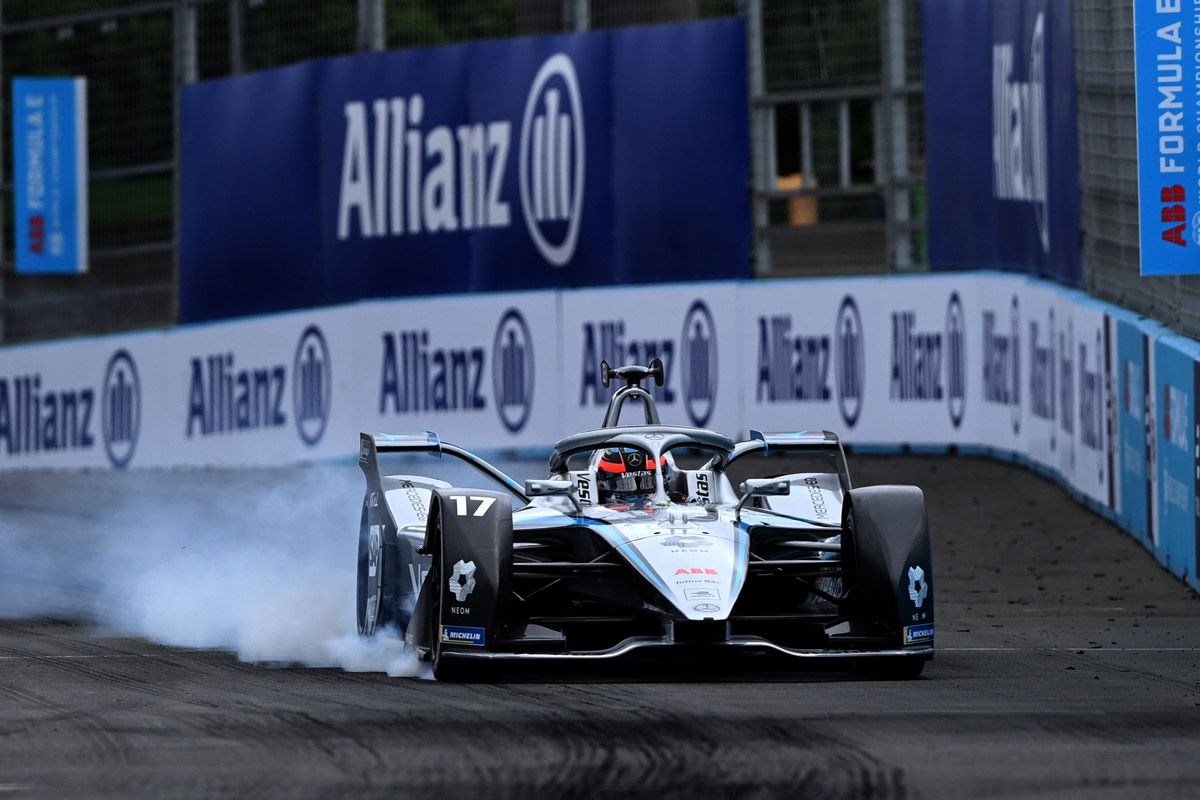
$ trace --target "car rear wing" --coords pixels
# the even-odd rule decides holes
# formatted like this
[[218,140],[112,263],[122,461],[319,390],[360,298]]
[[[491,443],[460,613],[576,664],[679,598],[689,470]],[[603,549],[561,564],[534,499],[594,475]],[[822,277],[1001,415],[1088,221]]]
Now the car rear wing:
[[380,434],[360,433],[359,463],[368,483],[369,489],[379,491],[381,484],[378,458],[380,454],[408,453],[413,454],[425,453],[437,457],[448,455],[465,462],[501,485],[522,501],[528,504],[528,499],[519,483],[493,465],[456,445],[444,442],[432,430],[421,433],[395,434]]
[[834,432],[827,431],[764,432],[756,430],[750,430],[750,440],[741,442],[736,445],[728,463],[731,463],[740,457],[749,453],[760,452],[763,456],[790,453],[800,454],[806,451],[812,453],[824,452],[835,458],[838,472],[847,491],[852,488],[844,452],[840,440]]
[[768,432],[750,430],[750,437],[752,441],[762,441],[765,448],[776,447],[786,449],[817,447],[838,446],[839,440],[834,432],[826,431]]

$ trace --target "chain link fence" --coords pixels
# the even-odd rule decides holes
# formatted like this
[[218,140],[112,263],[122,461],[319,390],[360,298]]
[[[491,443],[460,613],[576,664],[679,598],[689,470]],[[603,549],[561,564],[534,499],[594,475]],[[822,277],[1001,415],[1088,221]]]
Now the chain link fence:
[[[89,122],[91,271],[82,276],[4,276],[4,339],[23,340],[170,323],[174,292],[172,276],[174,115],[171,58],[173,46],[173,11],[169,3],[114,3],[102,14],[84,0],[61,0],[52,5],[56,16],[46,17],[48,3],[8,0],[2,4],[3,82],[0,91],[0,142],[6,179],[12,175],[11,79],[16,76],[87,76]],[[3,241],[5,270],[11,270],[14,237],[10,181],[4,181]]]
[[5,177],[11,176],[11,78],[19,76],[85,76],[88,81],[91,271],[79,276],[14,275],[11,180],[3,184],[3,270],[0,274],[0,341],[11,342],[172,324],[176,319],[177,87],[182,84],[361,51],[436,45],[493,38],[685,21],[744,14],[750,28],[752,116],[755,121],[753,194],[756,218],[756,272],[763,274],[874,272],[918,267],[924,263],[919,0],[525,0],[127,0],[0,0],[0,153]]
[[875,272],[918,268],[925,263],[923,225],[923,150],[919,3],[915,0],[813,0],[803,3],[765,0],[748,4],[752,26],[762,26],[761,75],[756,82],[754,57],[750,58],[755,110],[757,273],[774,275]]
[[1127,0],[1073,0],[1077,75],[1085,287],[1091,293],[1159,320],[1186,335],[1200,338],[1200,276],[1144,277],[1140,276],[1133,16],[1133,4]]

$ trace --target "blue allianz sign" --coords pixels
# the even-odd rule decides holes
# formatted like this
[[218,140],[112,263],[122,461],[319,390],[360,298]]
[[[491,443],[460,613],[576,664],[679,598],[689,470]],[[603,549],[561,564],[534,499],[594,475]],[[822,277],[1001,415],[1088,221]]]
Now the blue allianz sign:
[[745,29],[740,18],[483,42],[333,58],[185,87],[182,97],[180,303],[182,320],[194,321],[383,297],[747,277],[749,272],[748,140]]
[[16,266],[17,273],[86,273],[88,260],[88,183],[86,78],[15,78],[13,82],[13,124]]
[[1196,133],[1200,115],[1197,99],[1198,72],[1196,66],[1198,29],[1193,24],[1194,5],[1190,0],[1134,0],[1134,8],[1141,275],[1190,274],[1200,272],[1200,150],[1200,134]]
[[924,43],[929,262],[932,269],[996,268],[1037,274],[1072,286],[1082,281],[1078,137],[1072,16],[1070,0],[924,0]]

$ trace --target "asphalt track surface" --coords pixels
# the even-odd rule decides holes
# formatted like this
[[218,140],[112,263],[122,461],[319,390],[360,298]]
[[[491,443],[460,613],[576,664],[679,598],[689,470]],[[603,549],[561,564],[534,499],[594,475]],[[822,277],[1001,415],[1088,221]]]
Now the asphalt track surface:
[[[921,679],[905,683],[863,681],[846,672],[757,659],[718,664],[625,665],[503,673],[495,682],[458,685],[325,668],[283,668],[243,662],[227,651],[174,648],[81,623],[28,615],[0,621],[0,796],[22,797],[577,797],[1059,798],[1200,797],[1200,599],[1158,567],[1140,546],[1042,479],[1017,468],[981,459],[857,458],[852,464],[858,483],[911,482],[925,489],[934,528],[939,651]],[[128,510],[146,495],[171,497],[186,516],[212,505],[253,507],[253,495],[275,481],[328,492],[330,469],[347,496],[322,500],[358,517],[353,469],[327,467],[281,471],[7,476],[0,483],[0,520],[9,528],[35,525],[61,557],[89,559],[103,538],[127,536],[139,519]],[[347,558],[344,591],[353,593],[352,559]],[[37,594],[30,582],[9,595]]]

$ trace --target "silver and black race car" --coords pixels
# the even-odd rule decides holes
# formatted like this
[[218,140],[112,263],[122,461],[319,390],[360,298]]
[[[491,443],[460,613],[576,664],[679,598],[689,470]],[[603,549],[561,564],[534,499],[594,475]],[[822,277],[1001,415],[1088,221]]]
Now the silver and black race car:
[[[548,477],[519,484],[492,465],[430,433],[411,435],[362,434],[359,460],[367,482],[360,527],[357,598],[358,628],[362,637],[395,628],[442,679],[504,659],[604,659],[663,650],[701,654],[757,649],[806,659],[847,658],[868,673],[889,677],[916,677],[933,654],[934,624],[930,535],[922,491],[913,486],[852,487],[842,446],[832,432],[753,433],[742,443],[714,431],[661,424],[647,380],[663,383],[663,365],[657,359],[648,366],[600,367],[604,384],[623,382],[613,393],[601,428],[566,437],[553,448]],[[390,452],[455,457],[474,467],[488,488],[458,487],[434,478],[380,472],[379,456]],[[619,418],[626,403],[643,406],[645,424],[622,426]]]

